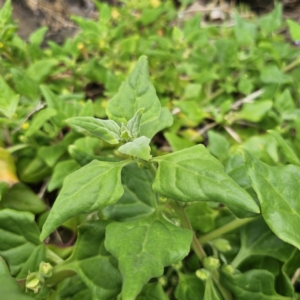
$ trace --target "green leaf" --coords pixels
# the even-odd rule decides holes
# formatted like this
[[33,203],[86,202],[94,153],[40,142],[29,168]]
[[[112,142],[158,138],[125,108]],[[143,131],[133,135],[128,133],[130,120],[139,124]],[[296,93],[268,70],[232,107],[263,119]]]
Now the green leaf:
[[134,300],[142,289],[143,285],[147,283],[151,278],[161,276],[164,270],[164,267],[176,263],[184,258],[189,252],[192,239],[192,232],[186,229],[181,228],[174,225],[161,216],[155,213],[145,218],[127,222],[117,223],[113,223],[107,226],[105,245],[108,251],[112,253],[119,261],[119,268],[123,277],[122,299],[127,300]]
[[222,165],[219,161],[209,154],[203,145],[199,145],[180,151],[153,159],[159,163],[159,165],[156,177],[152,188],[158,193],[166,197],[179,201],[189,202],[196,201],[207,201],[220,202],[230,207],[235,207],[259,213],[259,208],[250,195],[239,186],[226,174]]
[[51,108],[46,108],[37,112],[34,117],[30,125],[28,130],[27,130],[25,135],[28,137],[33,135],[34,134],[44,125],[46,121],[50,120],[51,118],[57,114],[57,111]]
[[36,82],[40,83],[41,82],[45,80],[52,72],[55,66],[59,65],[59,60],[51,58],[49,59],[41,59],[30,65],[26,72],[27,76],[28,76]]
[[275,8],[271,13],[267,14],[260,18],[258,23],[261,30],[265,35],[267,35],[278,29],[279,29],[282,23],[282,5],[278,3],[275,6]]
[[49,28],[44,26],[39,28],[31,34],[30,33],[29,40],[30,44],[36,46],[40,46],[44,39],[44,37],[48,29]]
[[230,274],[225,271],[221,272],[221,280],[222,284],[232,292],[236,299],[243,300],[285,300],[291,300],[291,298],[282,296],[277,293],[274,286],[275,278],[273,274],[265,270],[251,270],[245,273],[241,273],[236,270],[234,274]]
[[24,184],[20,183],[14,185],[3,197],[2,201],[0,203],[0,208],[10,208],[22,211],[26,211],[30,212],[34,214],[38,214],[44,212],[47,207],[45,203],[28,187]]
[[129,120],[127,124],[127,128],[128,128],[130,132],[132,137],[135,138],[138,136],[140,130],[141,122],[142,117],[144,112],[144,108],[140,108],[135,114],[132,119]]
[[195,143],[186,139],[179,137],[177,134],[169,132],[164,133],[164,135],[174,152],[185,149],[190,147],[195,146]]
[[118,151],[124,154],[142,159],[147,161],[151,158],[150,151],[151,150],[149,145],[150,143],[150,139],[144,136],[135,139],[131,142],[127,142],[127,143],[118,148]]
[[273,64],[269,64],[263,68],[261,72],[260,79],[263,82],[261,83],[270,84],[285,84],[293,82],[290,76],[283,73],[277,66]]
[[38,156],[42,159],[44,160],[44,161],[49,167],[53,167],[61,156],[66,152],[66,146],[62,144],[56,144],[58,145],[44,146],[39,148],[38,152]]
[[210,153],[221,161],[223,161],[228,157],[229,149],[230,146],[229,143],[226,138],[222,135],[212,130],[209,130],[208,133],[209,144],[207,149],[208,149]]
[[122,170],[121,176],[124,190],[124,194],[123,195],[118,202],[112,205],[105,207],[102,211],[103,216],[107,219],[111,219],[121,221],[125,221],[153,213],[157,205],[156,200],[157,202],[156,195],[152,189],[153,178],[149,170],[145,169],[139,168],[137,164],[130,164],[132,165],[125,166]]
[[151,283],[146,285],[145,285],[142,291],[138,296],[136,299],[137,300],[167,300],[169,299],[165,293],[161,284],[157,283]]
[[110,119],[121,122],[126,123],[132,118],[139,109],[144,108],[144,113],[141,121],[141,125],[148,123],[154,120],[160,113],[161,108],[160,103],[153,86],[149,79],[148,62],[146,56],[141,56],[137,64],[127,79],[122,85],[117,95],[112,98],[108,103],[106,112]]
[[141,126],[140,131],[140,136],[145,136],[151,139],[155,134],[163,129],[171,126],[173,122],[173,117],[169,110],[166,108],[161,108],[161,110],[159,116],[152,121]]
[[285,113],[286,114],[293,112],[295,109],[295,105],[294,100],[289,89],[288,88],[283,91],[283,92],[276,95],[274,105],[277,111],[285,117]]
[[299,166],[300,165],[300,161],[294,151],[288,144],[281,136],[280,134],[273,130],[268,130],[268,134],[269,132],[276,140],[279,145],[282,149],[284,155],[289,163],[294,164]]
[[5,295],[5,299],[8,300],[17,300],[15,299],[22,300],[31,300],[34,299],[22,293],[20,288],[17,282],[14,278],[12,278],[10,274],[9,269],[6,264],[2,257],[0,257],[0,283],[1,281],[0,290],[0,295]]
[[0,11],[0,24],[3,25],[9,21],[10,21],[12,14],[12,7],[11,0],[6,0],[4,5],[3,6]]
[[39,239],[39,230],[37,225],[34,220],[34,215],[27,212],[20,212],[9,209],[0,210],[0,255],[5,259],[9,266],[12,275],[18,278],[25,278],[27,275],[29,270],[34,271],[38,270],[40,261],[45,260],[45,250],[44,246]]
[[258,219],[242,227],[241,232],[241,246],[238,254],[232,262],[232,266],[236,268],[242,262],[250,256],[254,256],[258,255],[265,256],[270,256],[284,262],[290,258],[295,248],[284,242],[275,235],[269,228],[262,218],[258,218]]
[[248,103],[244,104],[242,110],[236,114],[236,119],[239,120],[241,119],[246,120],[252,122],[257,122],[261,121],[268,112],[269,112],[273,105],[273,102],[269,100],[264,100],[266,101],[261,101],[252,103]]
[[205,287],[203,281],[202,281],[193,274],[185,274],[179,273],[179,282],[175,290],[175,295],[176,299],[181,300],[188,300],[203,299],[207,299],[204,296]]
[[129,161],[118,162],[120,163],[104,162],[95,160],[65,178],[63,187],[51,210],[42,230],[41,236],[41,240],[45,239],[48,235],[67,220],[80,214],[86,214],[94,212],[108,205],[115,203],[122,195],[124,191],[121,182],[121,170]]
[[122,278],[118,268],[118,261],[104,248],[105,230],[108,222],[102,221],[89,221],[79,227],[79,235],[72,256],[60,267],[60,270],[69,269],[76,271],[91,292],[93,299],[110,300],[116,297],[121,292]]
[[15,111],[16,111],[19,100],[19,95],[16,95],[15,93],[1,76],[0,78],[0,88],[1,92],[0,99],[0,112],[7,117],[10,118],[14,115]]
[[67,123],[71,125],[75,125],[75,128],[78,127],[86,132],[87,132],[100,138],[111,144],[117,144],[119,143],[120,133],[120,129],[119,125],[115,122],[111,120],[104,120],[98,119],[91,117],[75,117],[70,119],[66,120]]
[[299,183],[300,177],[300,168],[292,165],[281,167],[271,167],[261,162],[246,151],[244,151],[244,158],[248,175],[251,181],[252,186],[258,196],[261,206],[262,214],[266,222],[271,229],[280,239],[297,247],[300,248],[300,233],[298,229],[300,225],[300,205],[299,201],[300,187]]
[[289,28],[289,32],[292,40],[295,42],[300,40],[300,25],[291,19],[287,19],[287,23]]
[[65,161],[59,162],[55,167],[50,181],[47,187],[47,190],[51,192],[52,191],[58,188],[61,188],[63,184],[64,179],[69,175],[80,168],[80,166],[76,161],[72,160],[67,160]]

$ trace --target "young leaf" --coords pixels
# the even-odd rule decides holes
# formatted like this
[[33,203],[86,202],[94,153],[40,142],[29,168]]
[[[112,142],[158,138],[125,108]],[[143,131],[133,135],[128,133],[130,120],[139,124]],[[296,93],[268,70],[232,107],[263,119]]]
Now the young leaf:
[[162,217],[155,213],[145,218],[127,222],[117,223],[113,223],[107,226],[105,245],[107,250],[113,254],[119,260],[119,268],[123,277],[122,300],[134,300],[142,289],[143,285],[147,283],[151,278],[161,276],[163,273],[164,267],[176,263],[185,257],[189,252],[192,239],[192,232],[186,229],[181,228],[174,225]]
[[5,299],[8,300],[17,300],[15,299],[22,300],[34,300],[31,297],[22,293],[20,288],[17,282],[14,278],[11,277],[9,270],[3,258],[1,256],[0,259],[0,283],[1,281],[0,290],[0,295],[5,295]]
[[208,152],[203,145],[199,145],[180,151],[153,159],[159,163],[159,165],[156,177],[153,185],[153,189],[160,194],[178,201],[188,202],[197,201],[209,201],[220,202],[231,207],[235,207],[259,213],[259,208],[255,202],[248,193],[239,186],[225,173],[224,168],[220,162],[211,155]]
[[0,255],[5,259],[9,266],[12,275],[18,278],[25,278],[30,270],[34,271],[38,269],[39,263],[45,259],[45,249],[39,238],[39,230],[34,220],[34,215],[27,212],[20,212],[9,209],[0,210],[0,229],[1,233],[0,238]]
[[275,138],[277,142],[281,147],[283,151],[283,153],[289,163],[294,164],[299,166],[300,165],[300,161],[299,159],[293,150],[281,136],[280,134],[273,130],[269,130],[268,132]]
[[149,142],[150,144],[150,139],[144,136],[143,136],[133,140],[132,142],[128,142],[120,147],[119,147],[118,151],[122,153],[127,155],[136,157],[147,161],[151,158],[150,151]]
[[110,300],[118,295],[121,290],[122,280],[121,275],[117,267],[118,263],[116,259],[104,248],[105,229],[108,222],[102,221],[89,221],[79,227],[79,235],[72,255],[60,268],[60,270],[69,269],[76,271],[88,288],[90,289],[93,299]]
[[118,202],[112,205],[105,207],[102,212],[106,219],[111,219],[121,221],[127,221],[144,215],[148,215],[151,213],[153,213],[157,205],[156,200],[157,202],[156,195],[152,189],[153,178],[149,170],[145,169],[139,168],[137,164],[131,164],[123,168],[121,173],[122,183],[124,189],[124,193]]
[[289,28],[289,32],[292,40],[295,42],[300,40],[300,25],[296,22],[290,19],[288,19],[287,22]]
[[129,161],[118,162],[120,163],[102,162],[95,160],[65,178],[63,187],[51,210],[42,230],[41,236],[41,240],[45,239],[46,237],[60,225],[69,219],[83,213],[91,213],[117,201],[122,195],[124,191],[121,182],[121,170]]
[[298,229],[300,226],[300,205],[299,201],[300,187],[299,183],[300,177],[300,168],[292,165],[281,167],[271,167],[261,162],[246,151],[244,151],[244,158],[248,175],[251,181],[252,186],[258,196],[261,206],[262,214],[266,222],[273,232],[281,239],[288,243],[300,248],[300,233]]
[[211,278],[212,277],[209,277],[206,282],[205,288],[205,292],[204,297],[203,299],[216,300],[221,300],[221,299],[215,287]]
[[71,125],[75,125],[75,128],[78,127],[89,133],[98,137],[102,139],[111,144],[118,144],[119,142],[120,128],[118,124],[112,120],[104,120],[98,119],[91,117],[75,117],[67,120],[66,121],[67,123]]
[[142,125],[152,121],[160,114],[161,106],[153,86],[149,79],[148,62],[146,56],[141,56],[137,64],[127,79],[122,85],[117,95],[112,98],[108,103],[106,112],[110,119],[121,122],[126,123],[132,118],[139,109],[144,108],[144,113],[142,117],[141,124]]
[[145,136],[151,139],[155,134],[163,129],[171,126],[173,122],[173,117],[169,110],[167,108],[163,107],[160,112],[159,116],[152,121],[141,126],[140,131],[140,136]]
[[129,120],[127,124],[127,128],[128,128],[130,132],[132,137],[135,138],[138,136],[140,130],[141,120],[144,112],[144,108],[140,108],[135,114],[132,119]]
[[232,263],[233,267],[238,267],[240,263],[250,256],[255,256],[259,255],[264,256],[270,256],[276,258],[281,261],[285,261],[289,259],[294,251],[294,247],[284,242],[280,239],[271,231],[262,218],[258,218],[258,219],[248,224],[241,229],[241,246],[238,254],[235,258]]

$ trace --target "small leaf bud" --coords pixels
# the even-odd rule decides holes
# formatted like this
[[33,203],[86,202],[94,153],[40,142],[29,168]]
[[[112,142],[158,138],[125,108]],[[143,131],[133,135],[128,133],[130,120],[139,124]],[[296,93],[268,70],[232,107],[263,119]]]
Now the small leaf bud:
[[32,272],[34,273],[29,273],[26,279],[26,283],[25,285],[27,289],[31,290],[35,293],[38,293],[41,288],[43,287],[44,283],[44,279],[42,275],[38,272]]
[[219,251],[222,252],[226,252],[231,250],[231,246],[228,240],[220,238],[213,240],[212,243],[215,248]]

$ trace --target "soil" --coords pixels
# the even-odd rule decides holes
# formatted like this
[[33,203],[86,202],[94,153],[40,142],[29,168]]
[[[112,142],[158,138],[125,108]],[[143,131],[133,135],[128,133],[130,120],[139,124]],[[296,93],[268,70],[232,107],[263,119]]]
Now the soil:
[[[88,18],[95,19],[98,17],[93,0],[12,0],[13,8],[14,6],[13,15],[14,19],[18,21],[19,27],[19,35],[26,40],[30,34],[38,28],[42,26],[48,26],[49,28],[46,38],[48,40],[53,40],[58,43],[62,43],[67,37],[71,37],[77,32],[78,28],[70,21],[69,16],[76,14]],[[274,0],[235,0],[234,3],[239,4],[244,3],[250,6],[253,12],[260,15],[269,12],[274,7]],[[286,18],[290,18],[300,23],[300,0],[281,0],[284,8],[284,15]],[[224,4],[225,0],[199,0],[198,1],[201,5],[207,5],[212,3],[219,4],[217,3]],[[118,0],[101,0],[101,2],[106,2],[112,5],[120,5]],[[173,0],[175,6],[180,7],[180,0]],[[1,7],[6,0],[0,0],[0,5]],[[225,2],[233,2],[233,0],[227,0]]]

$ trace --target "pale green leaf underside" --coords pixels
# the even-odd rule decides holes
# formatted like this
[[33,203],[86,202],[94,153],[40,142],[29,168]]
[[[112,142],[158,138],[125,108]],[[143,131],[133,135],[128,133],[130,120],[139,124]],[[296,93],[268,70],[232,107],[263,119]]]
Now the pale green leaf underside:
[[144,113],[142,117],[141,124],[147,123],[155,119],[160,114],[161,106],[154,87],[149,79],[148,62],[146,56],[141,56],[137,64],[130,74],[126,81],[121,86],[118,93],[108,102],[106,112],[110,119],[121,122],[126,124],[135,114],[139,109],[144,108]]
[[89,289],[92,295],[93,299],[110,300],[115,298],[121,292],[122,278],[117,266],[118,265],[117,260],[104,248],[105,229],[108,222],[104,221],[89,221],[79,227],[79,235],[72,256],[66,262],[62,268],[65,269],[71,269],[77,272],[78,274]]
[[88,214],[98,210],[119,200],[124,191],[121,182],[121,171],[124,166],[129,163],[128,161],[118,162],[104,162],[95,160],[87,165],[67,176],[64,182],[63,187],[51,210],[42,230],[41,236],[41,240],[45,239],[49,234],[66,221],[71,218],[84,213]]
[[120,129],[119,125],[115,122],[111,120],[104,120],[98,119],[91,117],[75,117],[67,120],[66,121],[68,124],[77,126],[89,133],[98,137],[102,139],[111,144],[117,144],[119,141]]
[[288,243],[300,248],[300,204],[299,200],[300,190],[300,168],[292,165],[288,165],[283,167],[271,167],[261,162],[250,154],[249,152],[244,151],[244,157],[248,175],[251,181],[252,186],[258,196],[261,206],[262,214],[266,222],[273,232],[281,239]]
[[144,108],[140,108],[135,114],[132,119],[129,120],[127,124],[127,128],[128,128],[130,132],[132,137],[136,138],[138,136],[140,129],[141,122],[144,111]]
[[0,210],[0,255],[5,259],[9,266],[12,275],[18,278],[24,278],[27,276],[28,270],[34,270],[38,269],[39,264],[44,258],[44,247],[39,239],[39,230],[34,220],[34,215],[27,212],[21,212],[9,209]]
[[119,223],[113,223],[107,226],[105,245],[108,251],[112,253],[119,261],[119,269],[123,277],[122,300],[133,300],[139,294],[143,287],[151,278],[161,276],[165,267],[175,263],[183,259],[189,252],[192,239],[192,232],[188,230],[176,226],[156,214],[153,214],[145,218],[137,220]]
[[259,213],[259,208],[255,202],[249,194],[237,184],[225,173],[224,168],[220,162],[211,155],[208,152],[203,145],[199,145],[170,154],[154,159],[159,165],[156,177],[152,188],[158,193],[166,197],[179,201],[187,202],[198,201],[207,201],[220,202],[231,207],[236,207],[242,209]]
[[150,153],[150,146],[149,148],[150,139],[144,136],[143,136],[133,140],[132,142],[128,142],[120,147],[118,151],[124,154],[142,159],[147,161],[151,158]]

